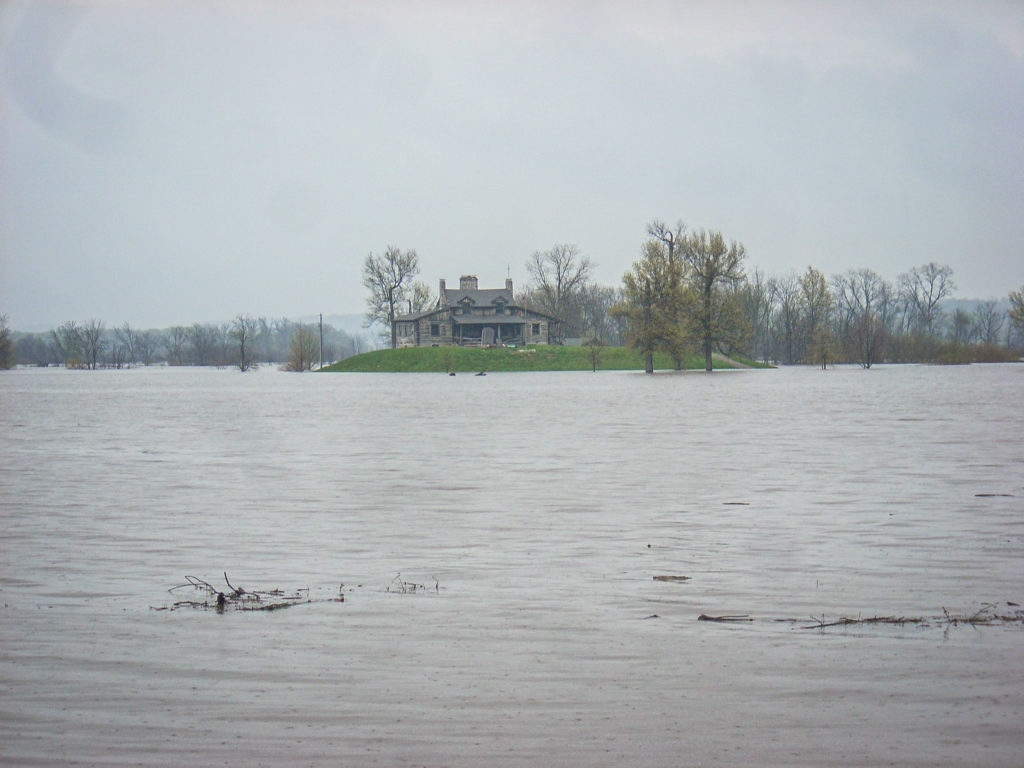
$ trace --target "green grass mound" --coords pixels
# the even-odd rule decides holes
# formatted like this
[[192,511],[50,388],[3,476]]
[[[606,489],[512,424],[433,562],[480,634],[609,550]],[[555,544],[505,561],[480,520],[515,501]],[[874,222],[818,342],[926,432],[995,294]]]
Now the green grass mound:
[[[557,371],[592,370],[593,362],[590,349],[586,347],[558,346],[537,346],[518,348],[429,347],[379,350],[350,357],[323,370],[335,372],[426,372]],[[600,347],[597,359],[597,370],[644,370],[644,356],[629,347]],[[670,370],[674,367],[671,358],[663,354],[655,354],[655,369]],[[704,369],[703,356],[689,355],[684,366],[690,369]],[[716,359],[714,368],[726,368],[737,367]]]

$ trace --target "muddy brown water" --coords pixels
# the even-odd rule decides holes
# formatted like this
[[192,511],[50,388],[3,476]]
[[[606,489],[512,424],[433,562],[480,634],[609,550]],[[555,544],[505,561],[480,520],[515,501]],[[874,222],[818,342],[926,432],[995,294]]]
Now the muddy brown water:
[[[1020,765],[1024,747],[1024,626],[917,624],[801,629],[812,617],[938,616],[1024,601],[1024,365],[954,367],[895,366],[670,374],[313,375],[162,368],[88,372],[20,370],[0,374],[0,763],[7,765],[447,766]],[[224,570],[235,587],[308,591],[312,599],[347,598],[265,613],[169,610],[187,574],[222,585]],[[699,615],[750,615],[751,623],[698,622]]]

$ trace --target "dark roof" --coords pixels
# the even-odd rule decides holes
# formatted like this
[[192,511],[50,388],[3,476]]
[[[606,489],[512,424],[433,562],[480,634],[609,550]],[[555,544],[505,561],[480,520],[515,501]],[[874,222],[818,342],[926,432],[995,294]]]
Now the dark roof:
[[423,311],[394,317],[394,322],[412,322],[461,306],[462,299],[468,298],[473,302],[471,306],[476,310],[495,306],[495,301],[502,300],[507,308],[519,308],[530,314],[525,316],[516,316],[488,315],[484,317],[476,316],[454,316],[455,321],[460,324],[500,323],[509,324],[529,321],[529,316],[539,316],[554,322],[561,322],[558,318],[543,312],[523,306],[515,301],[512,293],[503,289],[481,289],[475,290],[445,289],[446,304]]
[[469,298],[476,307],[493,306],[498,299],[502,299],[508,306],[516,305],[512,293],[504,289],[479,289],[475,290],[445,289],[444,303],[450,306],[457,305],[465,298]]

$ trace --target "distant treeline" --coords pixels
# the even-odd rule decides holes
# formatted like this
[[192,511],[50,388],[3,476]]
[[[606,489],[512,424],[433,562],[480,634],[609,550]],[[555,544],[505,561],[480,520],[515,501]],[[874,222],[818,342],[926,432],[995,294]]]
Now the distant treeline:
[[524,303],[562,319],[560,330],[563,339],[597,340],[613,344],[624,342],[649,355],[663,351],[678,361],[694,351],[702,353],[710,370],[712,351],[735,353],[764,363],[829,365],[835,363],[856,363],[866,367],[882,362],[934,362],[957,363],[1016,360],[1024,353],[1024,286],[1000,300],[958,300],[951,297],[955,285],[952,267],[928,262],[902,273],[892,282],[870,269],[852,269],[828,277],[811,265],[805,272],[771,276],[747,266],[744,245],[726,239],[720,234],[652,221],[639,258],[617,288],[598,286],[590,280],[591,264],[574,246],[559,245],[549,251],[536,253],[526,265],[533,279],[521,297]]
[[[239,315],[230,323],[178,326],[162,329],[135,329],[128,323],[110,328],[101,320],[67,321],[46,332],[32,333],[10,331],[4,316],[0,316],[0,365],[64,366],[75,368],[125,367],[158,364],[181,366],[237,366],[244,369],[260,363],[281,365],[296,370],[308,370],[319,362],[320,324],[297,323],[290,320]],[[327,364],[373,348],[368,340],[325,324],[323,328],[323,363]]]
[[944,363],[997,362],[1018,359],[1024,352],[1024,324],[1012,320],[1012,303],[1006,300],[957,300],[949,298],[952,282],[952,268],[929,263],[900,274],[894,284],[870,269],[854,269],[828,278],[811,266],[804,273],[767,277],[756,269],[734,289],[749,330],[736,346],[752,359],[785,364],[808,363],[813,364],[856,363],[868,368],[875,363],[937,362]]

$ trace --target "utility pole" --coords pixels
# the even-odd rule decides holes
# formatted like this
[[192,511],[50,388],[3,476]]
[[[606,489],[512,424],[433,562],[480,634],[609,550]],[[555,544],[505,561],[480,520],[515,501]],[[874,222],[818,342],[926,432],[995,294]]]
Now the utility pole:
[[323,367],[323,316],[321,312],[319,315],[319,368],[322,369]]

